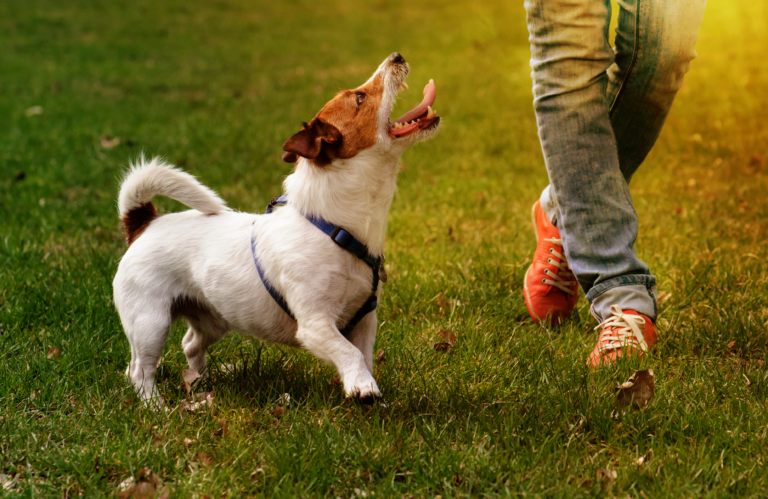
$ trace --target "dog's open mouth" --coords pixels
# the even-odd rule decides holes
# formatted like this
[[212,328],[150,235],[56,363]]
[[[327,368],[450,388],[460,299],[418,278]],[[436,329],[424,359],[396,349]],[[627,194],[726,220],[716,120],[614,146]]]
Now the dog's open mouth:
[[436,87],[434,81],[430,79],[423,92],[424,97],[421,103],[413,109],[397,119],[390,125],[390,133],[397,138],[401,138],[410,135],[420,129],[425,129],[438,122],[440,118],[431,107],[434,103],[436,96]]

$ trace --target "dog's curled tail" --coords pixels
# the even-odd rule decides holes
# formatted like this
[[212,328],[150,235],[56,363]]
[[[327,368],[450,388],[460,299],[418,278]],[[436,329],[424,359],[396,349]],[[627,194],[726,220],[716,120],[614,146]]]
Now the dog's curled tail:
[[216,193],[201,184],[191,175],[173,167],[157,157],[149,161],[142,155],[136,163],[132,163],[121,184],[118,201],[119,212],[124,228],[128,245],[134,241],[159,214],[150,200],[157,195],[169,197],[205,214],[213,214],[228,210],[227,206]]

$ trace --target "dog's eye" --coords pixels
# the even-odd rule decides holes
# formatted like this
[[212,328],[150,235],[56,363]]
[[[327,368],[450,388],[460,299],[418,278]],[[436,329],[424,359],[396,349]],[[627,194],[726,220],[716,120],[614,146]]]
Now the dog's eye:
[[359,93],[356,93],[356,100],[358,105],[362,104],[367,98],[366,94],[361,92],[357,92]]

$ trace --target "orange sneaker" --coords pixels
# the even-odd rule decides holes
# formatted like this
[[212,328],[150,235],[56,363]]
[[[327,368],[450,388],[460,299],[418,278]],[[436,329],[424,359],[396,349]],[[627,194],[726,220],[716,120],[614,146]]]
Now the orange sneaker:
[[586,362],[589,367],[594,368],[615,362],[617,358],[632,355],[642,358],[657,342],[657,332],[655,326],[650,318],[631,310],[623,310],[614,304],[611,308],[612,316],[603,322],[594,329],[601,330],[597,344]]
[[542,209],[539,200],[534,205],[532,211],[533,224],[537,239],[537,246],[531,266],[527,270],[524,281],[524,291],[525,301],[530,315],[535,323],[549,322],[554,325],[559,324],[570,317],[578,298],[578,283],[567,262],[564,254],[562,241],[559,230],[551,223]]

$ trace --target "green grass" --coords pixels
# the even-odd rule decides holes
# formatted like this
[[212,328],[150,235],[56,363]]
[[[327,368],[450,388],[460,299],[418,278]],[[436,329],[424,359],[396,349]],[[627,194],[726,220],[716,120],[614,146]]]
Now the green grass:
[[[656,370],[656,397],[645,411],[616,412],[612,388],[640,365],[627,363],[592,374],[583,364],[597,337],[583,297],[574,320],[559,329],[537,328],[527,316],[520,288],[534,245],[528,210],[547,181],[532,111],[528,42],[522,5],[514,2],[430,1],[248,2],[240,0],[134,2],[9,0],[0,3],[0,472],[4,496],[96,497],[116,491],[118,484],[147,466],[163,480],[173,497],[317,497],[387,497],[556,496],[685,497],[764,496],[768,480],[768,373],[764,364],[768,334],[768,205],[768,64],[768,7],[762,2],[710,0],[696,60],[655,148],[631,185],[641,225],[637,249],[659,279],[661,344],[643,364]],[[375,373],[388,407],[362,407],[345,400],[331,369],[306,353],[231,335],[211,350],[213,377],[198,389],[215,391],[215,412],[156,414],[139,405],[123,374],[130,352],[111,299],[111,281],[125,248],[115,206],[119,173],[142,151],[163,156],[201,178],[237,210],[261,212],[291,168],[280,160],[281,145],[338,90],[358,85],[395,49],[412,64],[411,90],[402,101],[402,109],[419,101],[421,84],[434,77],[439,91],[435,107],[445,120],[440,136],[407,152],[390,219],[387,250],[390,275],[380,307],[377,347],[386,353]],[[157,379],[172,408],[181,400],[182,324],[173,327]],[[440,328],[456,331],[458,343],[445,354],[432,349]],[[282,393],[291,394],[291,404],[280,419],[273,414]],[[121,138],[116,148],[101,148],[103,135]],[[157,200],[164,211],[181,209],[178,204]],[[49,348],[60,348],[60,358],[47,359]],[[215,369],[233,363],[234,373]],[[43,113],[26,115],[36,105]]]

